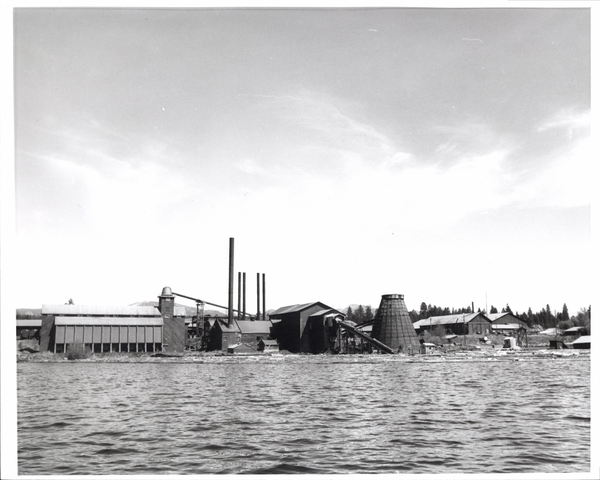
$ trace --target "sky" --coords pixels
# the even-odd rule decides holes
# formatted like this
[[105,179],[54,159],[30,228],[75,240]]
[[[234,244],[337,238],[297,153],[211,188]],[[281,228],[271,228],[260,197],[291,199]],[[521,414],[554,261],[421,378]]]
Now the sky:
[[590,10],[586,8],[434,9],[409,8],[359,9],[23,9],[14,14],[15,245],[13,290],[16,307],[40,308],[42,304],[123,305],[156,299],[165,285],[178,293],[223,305],[227,305],[229,238],[235,238],[235,272],[247,272],[247,304],[256,305],[256,273],[265,273],[267,309],[318,300],[338,309],[353,303],[378,307],[382,294],[403,293],[407,307],[418,311],[421,303],[453,308],[511,307],[513,311],[561,310],[565,303],[572,315],[591,304],[590,270],[592,181]]

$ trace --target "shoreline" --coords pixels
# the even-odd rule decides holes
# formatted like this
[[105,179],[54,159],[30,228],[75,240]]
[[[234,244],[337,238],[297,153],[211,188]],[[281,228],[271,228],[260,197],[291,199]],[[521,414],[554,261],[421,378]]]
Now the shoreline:
[[87,358],[70,360],[62,354],[31,352],[17,354],[17,363],[194,363],[198,364],[207,363],[219,363],[243,361],[250,362],[257,362],[264,359],[271,363],[284,361],[307,360],[315,361],[320,360],[334,361],[336,363],[375,363],[392,361],[407,363],[422,363],[480,361],[526,361],[545,358],[590,359],[590,350],[528,348],[530,349],[489,351],[467,350],[443,353],[407,355],[403,354],[308,354],[276,353],[231,354],[220,352],[186,352],[178,354],[118,353],[92,354]]

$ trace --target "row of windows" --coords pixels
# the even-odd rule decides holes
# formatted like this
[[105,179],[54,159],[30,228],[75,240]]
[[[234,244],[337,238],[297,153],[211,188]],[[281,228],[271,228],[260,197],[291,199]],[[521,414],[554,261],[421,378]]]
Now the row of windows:
[[[88,351],[96,353],[125,352],[135,352],[139,353],[154,352],[162,352],[162,343],[85,343],[85,347]],[[70,344],[60,343],[56,343],[54,346],[54,353],[66,353]]]

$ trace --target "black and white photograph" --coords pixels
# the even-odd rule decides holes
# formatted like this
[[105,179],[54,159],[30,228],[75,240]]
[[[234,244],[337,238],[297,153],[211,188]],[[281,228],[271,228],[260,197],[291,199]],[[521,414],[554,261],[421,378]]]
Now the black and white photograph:
[[2,191],[1,305],[2,309],[2,478],[201,477],[212,475],[292,476],[385,475],[397,477],[599,479],[592,441],[592,390],[597,373],[591,353],[591,320],[597,248],[592,240],[592,208],[598,152],[592,133],[594,2],[512,2],[484,4],[312,5],[2,5],[3,54],[1,187]]

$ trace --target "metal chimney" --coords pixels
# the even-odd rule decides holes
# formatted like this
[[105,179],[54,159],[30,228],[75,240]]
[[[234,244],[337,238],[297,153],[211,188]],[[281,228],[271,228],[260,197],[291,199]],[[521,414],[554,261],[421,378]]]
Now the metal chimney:
[[230,328],[233,324],[233,308],[234,286],[234,238],[229,238],[229,276],[228,299],[228,325]]
[[260,273],[257,273],[257,312],[256,319],[259,320],[261,315],[260,304]]
[[238,320],[240,320],[241,312],[241,292],[242,288],[241,283],[241,272],[238,272],[238,296],[237,305],[238,315],[237,313]]
[[263,272],[262,277],[262,308],[263,320],[266,320],[266,298],[265,279],[265,275]]
[[243,298],[242,315],[242,319],[245,319],[246,315],[246,272],[243,272]]

